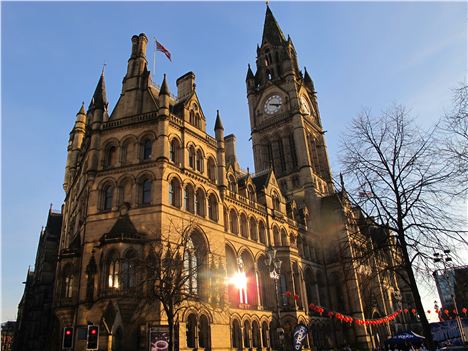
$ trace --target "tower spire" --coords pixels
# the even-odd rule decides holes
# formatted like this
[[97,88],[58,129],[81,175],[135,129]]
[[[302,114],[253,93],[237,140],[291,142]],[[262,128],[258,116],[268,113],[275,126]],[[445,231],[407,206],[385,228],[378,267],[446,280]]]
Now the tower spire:
[[104,66],[103,69],[95,90],[90,104],[89,109],[93,108],[96,109],[107,110],[108,102],[106,92],[106,88],[104,74]]
[[273,45],[282,45],[286,40],[284,35],[267,3],[266,10],[264,26],[262,40],[262,46],[266,41]]

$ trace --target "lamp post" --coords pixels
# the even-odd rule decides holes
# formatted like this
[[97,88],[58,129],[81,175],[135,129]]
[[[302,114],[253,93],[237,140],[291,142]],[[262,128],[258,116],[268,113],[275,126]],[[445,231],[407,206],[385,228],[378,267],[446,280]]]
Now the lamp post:
[[[455,317],[456,321],[459,331],[461,340],[464,345],[467,342],[462,323],[460,318],[455,296],[455,270],[453,266],[451,266],[452,259],[450,256],[450,249],[443,249],[442,253],[436,252],[434,254],[433,260],[435,264],[440,263],[443,265],[442,274],[447,283],[447,287],[450,293],[452,302],[454,306],[456,316]],[[453,274],[453,280],[449,276],[449,272]],[[438,270],[434,271],[434,277],[436,277]]]
[[[403,306],[402,301],[402,296],[399,290],[395,290],[394,292],[394,296],[398,304],[398,306],[401,312]],[[406,322],[404,313],[401,313],[401,314],[403,329],[404,331],[406,328]]]
[[269,267],[270,277],[274,280],[275,284],[276,311],[277,327],[276,331],[279,343],[280,349],[282,349],[284,338],[284,330],[281,326],[280,319],[281,318],[280,313],[280,309],[278,296],[279,292],[278,287],[278,280],[280,279],[280,275],[281,265],[282,261],[276,256],[276,249],[274,249],[270,246],[266,251],[267,257],[265,261],[266,266]]

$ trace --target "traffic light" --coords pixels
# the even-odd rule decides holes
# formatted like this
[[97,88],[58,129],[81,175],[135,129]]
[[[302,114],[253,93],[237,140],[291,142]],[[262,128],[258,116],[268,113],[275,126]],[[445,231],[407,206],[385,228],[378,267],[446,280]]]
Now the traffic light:
[[87,340],[87,350],[98,350],[99,338],[99,326],[95,325],[89,325],[88,327]]
[[74,329],[73,327],[64,327],[63,333],[62,348],[63,349],[70,349],[73,347],[73,343]]

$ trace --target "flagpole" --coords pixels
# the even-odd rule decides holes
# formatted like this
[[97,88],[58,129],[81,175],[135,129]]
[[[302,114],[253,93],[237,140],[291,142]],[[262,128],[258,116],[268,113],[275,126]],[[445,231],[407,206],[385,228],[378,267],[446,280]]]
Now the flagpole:
[[154,46],[153,62],[153,80],[155,83],[155,78],[156,62],[156,50],[157,52],[156,43],[156,39],[154,36],[154,42],[155,48]]

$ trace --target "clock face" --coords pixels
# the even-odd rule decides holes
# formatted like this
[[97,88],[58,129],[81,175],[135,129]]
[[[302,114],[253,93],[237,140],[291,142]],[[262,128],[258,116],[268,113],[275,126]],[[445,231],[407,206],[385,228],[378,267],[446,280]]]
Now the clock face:
[[278,95],[271,95],[266,101],[264,107],[264,111],[268,114],[273,114],[277,112],[281,109],[282,104],[282,100],[280,96]]
[[301,96],[301,107],[302,111],[308,114],[310,114],[310,108],[309,104],[307,100],[304,96]]

